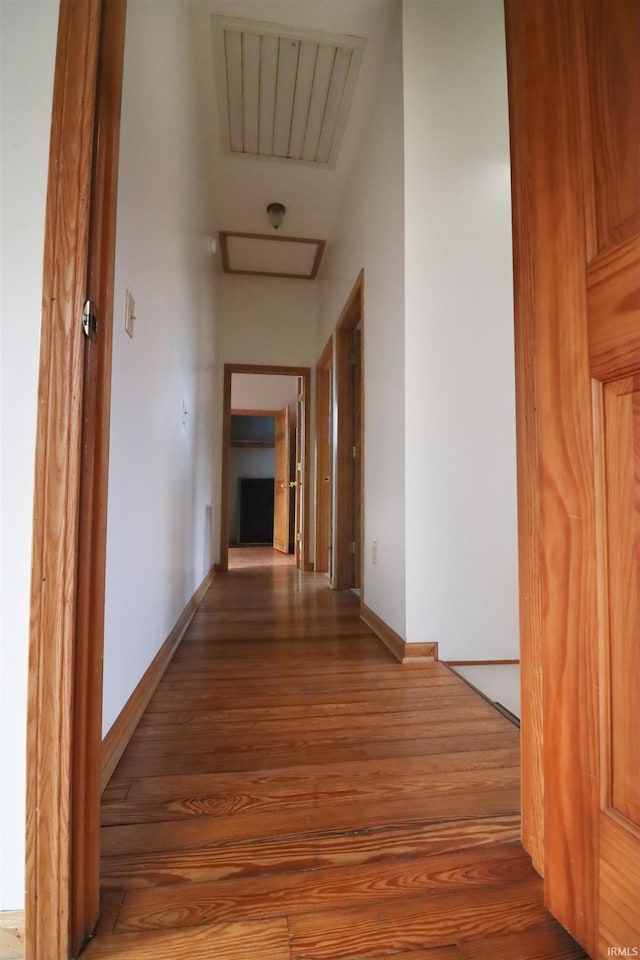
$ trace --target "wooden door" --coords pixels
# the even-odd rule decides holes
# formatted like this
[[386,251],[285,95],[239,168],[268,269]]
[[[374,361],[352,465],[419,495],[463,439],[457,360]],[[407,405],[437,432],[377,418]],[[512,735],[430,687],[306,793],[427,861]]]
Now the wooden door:
[[275,448],[274,491],[274,538],[273,543],[274,549],[284,553],[289,553],[290,509],[290,412],[287,405],[275,415]]
[[352,462],[353,476],[352,480],[353,498],[353,587],[360,589],[362,584],[362,490],[363,486],[362,469],[363,431],[362,402],[362,326],[360,323],[353,333],[353,346],[351,367],[353,383],[352,388],[353,405],[352,412]]
[[[46,214],[34,504],[27,742],[25,957],[29,960],[74,957],[98,920],[102,662],[112,311],[120,109],[126,6],[124,0],[88,0],[84,4],[61,0],[55,70]],[[80,321],[86,296],[94,299],[98,315],[97,343],[85,340]]]
[[544,877],[546,905],[594,957],[637,956],[640,949],[640,604],[640,193],[638,176],[640,97],[639,61],[640,5],[632,0],[507,0],[507,42],[512,145],[516,319],[523,708],[523,840]]
[[364,379],[362,375],[364,331],[364,271],[361,271],[346,302],[336,327],[335,337],[336,415],[333,423],[335,454],[334,529],[332,587],[339,590],[361,585],[363,490],[363,457],[362,428],[364,405]]
[[316,366],[316,528],[315,551],[315,571],[325,573],[331,570],[331,526],[333,423],[332,384],[333,349],[333,338],[330,338]]
[[306,482],[304,459],[303,455],[304,445],[304,428],[305,420],[304,409],[305,401],[303,380],[299,376],[297,384],[297,413],[295,429],[295,458],[292,471],[295,502],[294,513],[294,545],[296,565],[300,570],[304,568],[303,544],[305,532],[304,527],[304,520],[302,507],[303,503],[303,489]]

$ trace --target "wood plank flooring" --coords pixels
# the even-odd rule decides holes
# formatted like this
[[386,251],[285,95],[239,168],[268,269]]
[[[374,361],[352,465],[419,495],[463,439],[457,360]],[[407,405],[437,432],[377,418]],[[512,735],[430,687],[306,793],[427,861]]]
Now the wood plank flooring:
[[355,595],[330,592],[322,575],[301,574],[288,564],[250,563],[251,558],[213,583],[102,797],[102,916],[97,932],[84,954],[87,960],[304,960],[351,960],[393,955],[398,960],[569,960],[586,956],[543,908],[541,883],[519,843],[519,731],[447,669],[434,661],[400,666],[359,619]]

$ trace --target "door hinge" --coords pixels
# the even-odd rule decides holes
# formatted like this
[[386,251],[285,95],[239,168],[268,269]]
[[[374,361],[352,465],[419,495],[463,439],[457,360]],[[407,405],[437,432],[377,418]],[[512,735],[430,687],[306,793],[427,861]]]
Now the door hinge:
[[297,533],[296,534],[296,542],[299,543],[302,541],[302,536],[300,532],[299,532]]
[[304,394],[300,393],[299,395],[298,393],[297,399],[298,403],[303,403],[304,399]]
[[352,541],[349,546],[349,552],[350,554],[355,555],[356,551],[356,545],[355,541]]
[[298,472],[301,473],[302,471],[302,462],[297,462],[296,467]]
[[352,450],[352,459],[357,459],[357,446],[355,445],[353,445]]
[[98,323],[97,314],[97,309],[95,305],[91,300],[87,299],[84,305],[82,317],[82,323],[85,336],[93,342],[97,342]]

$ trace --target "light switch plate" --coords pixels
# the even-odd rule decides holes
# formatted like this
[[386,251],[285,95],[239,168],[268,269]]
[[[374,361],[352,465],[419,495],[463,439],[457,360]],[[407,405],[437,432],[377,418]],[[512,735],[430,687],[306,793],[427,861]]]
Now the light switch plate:
[[134,333],[135,311],[135,302],[133,296],[128,289],[126,290],[125,309],[125,317],[124,328],[129,337],[133,339]]

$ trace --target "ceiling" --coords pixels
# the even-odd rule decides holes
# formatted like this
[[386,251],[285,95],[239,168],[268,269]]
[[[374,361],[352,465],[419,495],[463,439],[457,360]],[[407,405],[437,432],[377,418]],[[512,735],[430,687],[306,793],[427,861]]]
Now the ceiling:
[[[374,110],[377,81],[398,0],[210,0],[193,4],[192,22],[198,106],[210,174],[209,197],[212,236],[220,231],[329,240],[345,187],[368,118]],[[287,213],[278,234],[269,224],[265,208],[272,200],[284,203]]]
[[333,166],[338,155],[365,44],[365,39],[285,27],[265,22],[214,16],[212,20],[219,122],[225,151],[237,155]]

